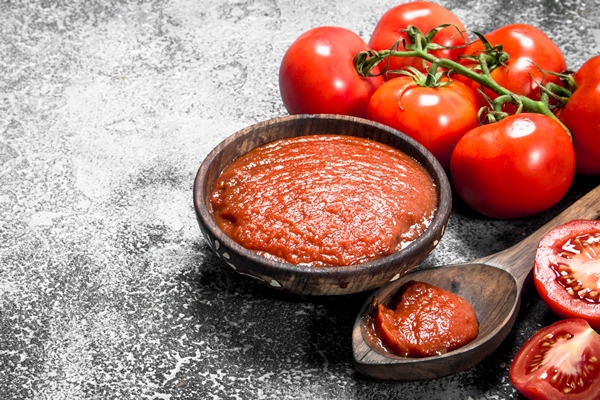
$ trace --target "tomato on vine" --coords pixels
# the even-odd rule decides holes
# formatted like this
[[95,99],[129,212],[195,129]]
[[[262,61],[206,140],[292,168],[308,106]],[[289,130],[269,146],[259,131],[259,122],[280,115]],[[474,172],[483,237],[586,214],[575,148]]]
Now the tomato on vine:
[[369,99],[374,92],[384,82],[381,76],[367,77],[358,76],[352,60],[357,53],[368,49],[367,43],[355,33],[342,27],[323,26],[308,30],[295,40],[287,50],[281,62],[279,74],[279,87],[282,100],[289,114],[340,114],[366,118]]
[[[475,41],[468,46],[464,52],[464,56],[460,62],[464,65],[480,71],[479,67],[478,56],[491,48],[495,49],[499,53],[504,53],[508,55],[507,59],[500,57],[489,66],[491,78],[498,84],[514,94],[523,96],[536,100],[540,100],[541,91],[539,86],[544,86],[550,82],[560,84],[560,78],[552,73],[563,73],[567,67],[563,53],[557,45],[542,31],[537,27],[527,24],[512,24],[504,26],[484,35],[485,42],[481,39]],[[460,76],[455,77],[462,81],[470,81],[471,87],[475,90],[482,89],[481,85]],[[483,92],[491,99],[497,98],[497,94],[488,88],[483,88]],[[488,105],[486,99],[480,95],[479,99],[482,106]]]
[[520,113],[507,116],[497,122],[476,127],[461,138],[453,151],[450,164],[450,173],[452,181],[458,195],[469,207],[482,214],[493,218],[506,219],[527,217],[544,211],[556,204],[567,192],[573,179],[575,167],[575,156],[570,137],[562,125],[556,120],[546,115],[533,113]]
[[560,109],[557,114],[559,118],[569,129],[573,137],[577,165],[576,172],[583,175],[600,175],[600,55],[588,59],[571,77],[573,88],[573,92],[564,108]]
[[[369,47],[375,50],[388,50],[398,43],[397,50],[401,51],[405,50],[404,43],[409,40],[406,30],[409,26],[417,27],[421,32],[429,32],[442,25],[448,25],[436,33],[432,41],[435,46],[430,52],[435,57],[455,60],[464,53],[464,48],[467,42],[467,36],[464,32],[465,27],[458,17],[448,9],[435,3],[424,1],[414,1],[401,4],[390,9],[382,16],[376,25],[369,41]],[[424,71],[424,61],[417,57],[394,57],[389,60],[388,70],[399,70],[405,67],[412,67]]]
[[407,75],[388,80],[373,94],[368,107],[368,118],[395,128],[411,137],[420,143],[432,153],[440,163],[444,169],[449,170],[451,154],[455,145],[464,134],[478,125],[478,104],[475,95],[470,88],[458,81],[448,81],[442,82],[435,87],[428,87],[423,76],[420,80]]

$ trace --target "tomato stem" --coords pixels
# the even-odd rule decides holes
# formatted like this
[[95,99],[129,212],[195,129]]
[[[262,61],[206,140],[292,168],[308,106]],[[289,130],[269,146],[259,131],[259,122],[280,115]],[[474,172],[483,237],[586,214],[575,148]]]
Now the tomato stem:
[[551,97],[555,102],[552,108],[559,109],[565,106],[568,102],[572,94],[572,91],[564,87],[558,85],[552,82],[550,82],[544,86],[540,86],[541,92],[541,99],[545,104],[549,104]]

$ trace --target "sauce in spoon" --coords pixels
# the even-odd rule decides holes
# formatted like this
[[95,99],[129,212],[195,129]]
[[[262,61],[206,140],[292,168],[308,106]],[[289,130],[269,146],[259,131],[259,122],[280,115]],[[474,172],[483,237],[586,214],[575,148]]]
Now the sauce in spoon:
[[[496,254],[486,256],[468,263],[440,267],[412,272],[382,288],[367,299],[355,322],[352,335],[354,360],[357,370],[365,375],[380,379],[407,380],[417,380],[434,379],[464,370],[480,362],[496,349],[507,336],[515,321],[519,310],[524,283],[532,271],[537,246],[542,237],[555,226],[576,219],[598,219],[600,215],[600,186],[598,186],[521,242]],[[464,298],[471,303],[480,322],[479,335],[475,340],[465,346],[442,355],[422,358],[400,357],[384,352],[366,330],[363,319],[369,306],[375,296],[382,304],[392,297],[407,280],[418,280],[448,290]]]

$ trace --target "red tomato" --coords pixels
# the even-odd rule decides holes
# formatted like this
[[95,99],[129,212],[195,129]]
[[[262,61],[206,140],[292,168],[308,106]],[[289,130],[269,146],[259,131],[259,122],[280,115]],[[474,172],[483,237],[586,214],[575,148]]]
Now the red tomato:
[[534,280],[535,286],[541,298],[554,313],[562,318],[578,317],[586,319],[594,329],[600,329],[600,221],[592,220],[575,220],[557,227],[544,236],[540,242],[537,250],[534,268]]
[[365,42],[355,33],[344,28],[326,26],[311,29],[300,36],[287,50],[282,60],[279,75],[279,86],[283,102],[289,114],[340,114],[366,118],[368,102],[371,96],[383,82],[383,77],[364,78],[359,76],[354,67],[353,61],[355,54],[369,49]]
[[[544,86],[549,82],[560,83],[559,78],[546,72],[563,73],[567,67],[565,59],[559,47],[541,30],[533,26],[525,24],[514,24],[501,27],[494,31],[484,35],[492,46],[502,45],[503,49],[510,56],[504,65],[500,65],[491,71],[491,76],[497,83],[513,93],[531,98],[535,100],[540,100],[540,92],[539,85]],[[464,55],[476,55],[485,49],[479,39],[466,48]],[[498,95],[486,88],[483,92],[493,100]],[[463,58],[462,63],[470,66],[474,65],[472,61]],[[479,95],[481,105],[485,107],[487,103],[483,96]],[[480,89],[480,84],[470,81],[473,89]],[[465,78],[457,77],[460,81],[465,81]]]
[[402,76],[386,82],[375,92],[370,101],[368,108],[368,118],[395,128],[415,139],[430,151],[445,169],[449,169],[451,154],[455,145],[464,134],[478,125],[477,113],[478,109],[477,99],[471,89],[458,81],[454,81],[448,85],[435,88],[418,86],[410,77]]
[[[369,46],[376,51],[388,50],[400,39],[408,41],[408,37],[403,31],[411,25],[418,28],[425,34],[443,24],[453,24],[439,31],[432,42],[446,47],[465,46],[467,37],[464,26],[457,16],[444,7],[431,2],[421,1],[414,1],[398,5],[388,10],[377,23],[369,42]],[[423,71],[423,60],[416,57],[391,57],[389,69],[398,70],[409,65]],[[453,60],[464,53],[464,47],[433,50],[431,54],[439,58],[448,58]],[[397,50],[404,51],[404,46],[401,42]]]
[[511,115],[495,123],[477,127],[466,134],[460,139],[453,152],[450,165],[451,178],[456,191],[466,204],[480,213],[490,217],[503,219],[527,217],[546,210],[558,202],[566,193],[573,179],[575,164],[574,150],[568,134],[559,122],[545,115],[529,113],[520,113],[515,115]]
[[575,171],[579,174],[590,175],[600,175],[600,55],[587,60],[572,76],[577,86],[567,104],[558,114],[561,120],[571,132],[575,149],[577,166]]
[[600,400],[600,336],[582,319],[565,319],[543,328],[534,334],[523,346],[517,354],[511,366],[509,375],[513,384],[521,394],[530,400]]

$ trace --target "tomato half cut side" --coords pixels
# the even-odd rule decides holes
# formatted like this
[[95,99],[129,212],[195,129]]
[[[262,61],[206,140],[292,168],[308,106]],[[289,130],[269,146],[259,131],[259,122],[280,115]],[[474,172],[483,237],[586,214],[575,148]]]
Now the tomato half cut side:
[[555,228],[543,237],[538,246],[534,267],[534,280],[535,286],[541,298],[552,311],[561,318],[579,317],[585,319],[595,329],[600,329],[600,221],[594,220],[574,220]]
[[517,390],[529,400],[600,400],[600,336],[589,325],[585,320],[578,318],[561,320],[538,331],[526,342],[516,355],[509,372],[510,379]]

